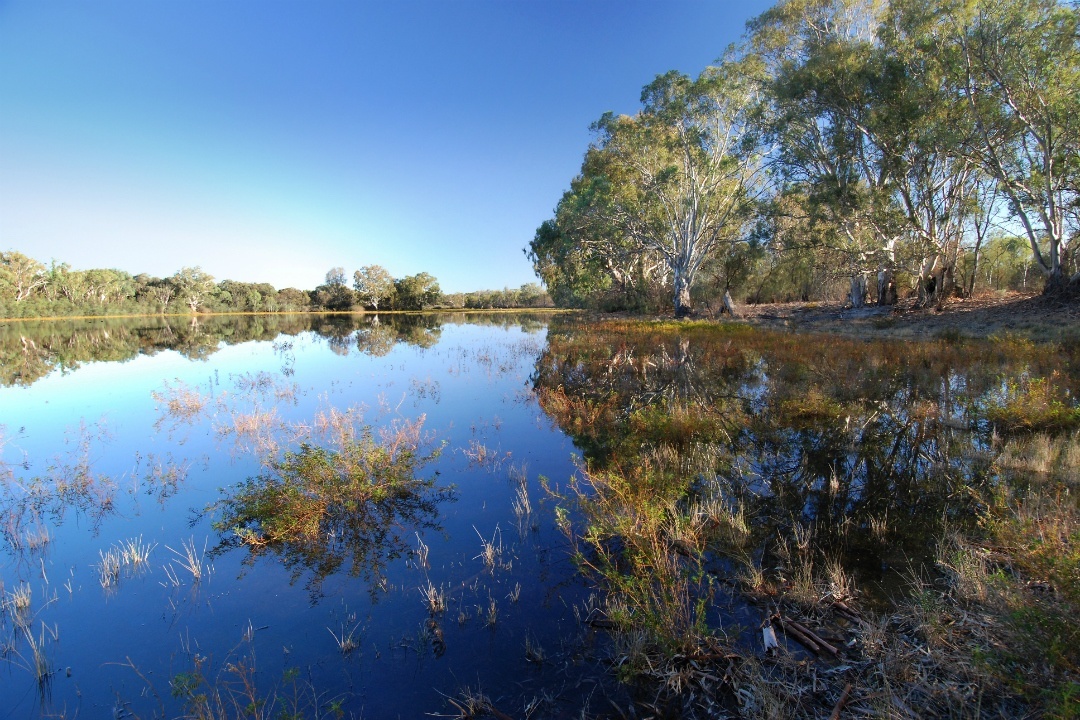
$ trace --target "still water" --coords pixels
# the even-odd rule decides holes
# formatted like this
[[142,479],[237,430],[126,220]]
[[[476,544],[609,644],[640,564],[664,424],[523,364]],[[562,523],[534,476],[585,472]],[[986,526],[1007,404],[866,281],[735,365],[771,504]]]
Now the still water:
[[[587,598],[552,525],[538,478],[565,478],[574,472],[574,445],[538,407],[529,380],[545,342],[546,320],[524,316],[479,322],[450,316],[418,319],[324,318],[105,321],[4,326],[0,422],[4,552],[0,558],[4,605],[0,676],[0,717],[175,717],[182,707],[174,695],[191,684],[233,700],[253,680],[263,698],[300,696],[326,710],[337,705],[358,717],[415,717],[452,708],[445,698],[479,691],[517,711],[543,689],[578,683],[588,650],[566,644],[583,641],[572,607]],[[230,541],[232,530],[214,527],[222,499],[301,443],[326,444],[333,423],[380,432],[419,425],[421,452],[440,451],[416,475],[434,482],[422,510],[380,515],[378,529],[345,537],[327,536],[319,548],[259,552]],[[445,598],[445,610],[432,612],[424,591],[432,588]],[[588,702],[586,691],[565,692],[575,705]]]
[[[1043,432],[1048,446],[1080,427],[1078,349],[1000,337],[982,342],[947,339],[902,344],[688,325],[661,331],[648,324],[583,322],[546,316],[304,317],[300,316],[0,324],[0,591],[0,717],[178,717],[205,695],[204,715],[233,716],[254,697],[261,715],[391,717],[458,716],[479,693],[511,717],[595,717],[630,704],[634,690],[614,683],[610,637],[585,621],[606,610],[602,577],[581,577],[571,559],[574,551],[620,554],[619,572],[633,573],[633,516],[643,507],[659,507],[671,517],[658,532],[688,593],[700,593],[708,627],[749,655],[761,611],[741,593],[743,578],[755,572],[780,593],[789,585],[798,552],[805,568],[835,565],[853,578],[864,606],[887,603],[904,574],[931,565],[934,538],[976,522],[989,499],[1044,481],[1076,486],[1080,461],[1064,452],[1036,476],[1009,472],[1011,438]],[[326,502],[291,486],[296,505],[280,501],[299,474],[332,485],[349,461],[370,475],[407,476],[410,489],[357,500],[355,489]],[[627,490],[617,503],[589,480],[602,477]],[[702,552],[691,561],[686,528],[693,526]]]

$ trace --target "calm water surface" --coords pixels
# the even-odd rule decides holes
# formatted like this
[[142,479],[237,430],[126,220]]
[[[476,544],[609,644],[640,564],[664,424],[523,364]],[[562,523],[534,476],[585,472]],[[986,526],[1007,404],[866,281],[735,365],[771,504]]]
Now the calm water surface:
[[[1077,350],[1004,338],[986,342],[880,343],[689,326],[677,333],[532,316],[414,318],[289,317],[0,324],[0,470],[3,552],[0,556],[0,717],[176,717],[183,709],[173,692],[187,688],[233,698],[246,677],[269,699],[298,687],[324,711],[334,703],[357,717],[413,717],[457,711],[447,699],[481,691],[505,714],[540,717],[595,715],[628,705],[609,677],[605,638],[581,622],[597,600],[575,570],[546,487],[560,488],[586,463],[595,470],[641,468],[643,461],[686,478],[677,507],[740,507],[748,527],[740,549],[716,547],[705,558],[711,625],[730,633],[757,626],[757,611],[732,592],[736,556],[784,579],[777,547],[796,537],[855,576],[868,603],[914,563],[929,562],[934,535],[977,518],[979,494],[999,483],[1023,485],[995,463],[1009,435],[1029,431],[1016,418],[1058,433],[1077,417]],[[412,506],[390,507],[358,524],[332,523],[316,543],[253,548],[216,522],[247,480],[266,476],[271,465],[306,445],[329,448],[341,427],[392,433],[408,425],[421,428],[421,453],[440,452],[416,474],[435,483]],[[441,592],[447,608],[432,613],[424,590]]]
[[[574,445],[544,414],[533,397],[529,379],[545,341],[545,321],[522,317],[479,324],[452,317],[371,322],[371,318],[217,319],[197,325],[150,320],[5,326],[0,412],[5,550],[0,560],[4,601],[0,717],[177,715],[171,684],[198,674],[223,686],[238,680],[227,668],[246,662],[263,692],[273,693],[294,668],[301,684],[362,717],[417,717],[449,708],[444,697],[478,689],[516,711],[542,687],[555,688],[576,680],[567,644],[580,636],[572,606],[585,598],[545,507],[538,477],[566,478],[573,473]],[[344,548],[328,537],[326,555],[364,560],[327,566],[325,557],[250,552],[220,545],[230,533],[215,531],[213,504],[238,483],[259,474],[268,455],[319,440],[319,420],[335,409],[376,430],[422,420],[426,446],[442,453],[418,472],[442,489],[432,513],[390,521],[359,548]],[[135,541],[151,549],[145,562],[121,563],[117,577],[103,585],[107,555]],[[432,616],[420,590],[430,584],[446,593],[447,610]],[[525,658],[526,638],[554,661],[540,665]],[[193,549],[203,577],[195,579],[188,550]],[[485,542],[494,548],[494,568],[484,561]],[[342,654],[341,639],[354,639],[356,650]],[[35,657],[46,663],[40,684]],[[533,513],[519,511],[525,495]]]

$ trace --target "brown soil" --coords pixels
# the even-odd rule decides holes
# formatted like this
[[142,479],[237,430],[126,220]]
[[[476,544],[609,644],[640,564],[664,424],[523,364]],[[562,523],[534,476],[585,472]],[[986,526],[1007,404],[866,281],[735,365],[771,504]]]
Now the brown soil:
[[1080,341],[1080,302],[1054,302],[1039,295],[1012,293],[989,293],[971,298],[950,300],[940,309],[915,307],[912,301],[903,301],[892,307],[869,306],[856,310],[838,303],[801,303],[744,305],[737,307],[740,321],[767,328],[780,328],[811,332],[826,332],[870,337],[912,339],[957,338],[985,338],[995,335],[1011,334],[1046,341]]

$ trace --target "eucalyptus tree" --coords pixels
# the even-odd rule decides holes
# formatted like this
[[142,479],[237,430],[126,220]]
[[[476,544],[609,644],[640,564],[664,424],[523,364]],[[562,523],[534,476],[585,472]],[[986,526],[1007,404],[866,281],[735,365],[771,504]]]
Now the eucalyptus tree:
[[679,317],[692,311],[690,292],[698,271],[707,258],[743,242],[760,184],[761,156],[751,120],[760,96],[747,68],[750,58],[730,59],[707,69],[696,80],[675,71],[660,76],[642,90],[642,110],[633,117],[606,114],[595,125],[599,138],[594,148],[610,165],[621,183],[603,210],[612,226],[639,252],[657,256],[670,274],[675,314]]
[[377,310],[380,303],[391,298],[394,291],[394,279],[386,269],[379,265],[368,265],[353,273],[353,287],[358,297],[363,304]]
[[1077,211],[1080,205],[1080,15],[1076,5],[1051,0],[950,0],[946,3],[926,0],[895,0],[899,17],[917,44],[923,64],[936,68],[947,78],[952,96],[968,111],[967,121],[974,138],[964,147],[985,174],[993,178],[1007,202],[1007,209],[1029,243],[1033,260],[1045,276],[1048,293],[1080,284],[1080,273],[1067,277],[1070,243],[1077,230]]
[[16,302],[21,302],[27,299],[38,289],[44,286],[48,278],[46,267],[40,262],[17,251],[0,252],[0,292],[10,297]]
[[170,278],[176,289],[176,296],[184,302],[192,313],[197,312],[199,307],[212,295],[217,288],[213,276],[197,267],[184,267]]
[[570,189],[562,196],[555,210],[555,217],[541,224],[525,252],[558,306],[575,307],[603,305],[612,308],[640,308],[645,306],[653,288],[663,285],[667,275],[665,263],[654,253],[645,251],[634,243],[611,221],[609,209],[614,205],[613,198],[627,187],[604,154],[593,147],[586,154],[581,173],[572,180]]
[[892,276],[902,270],[913,276],[922,303],[940,301],[953,289],[954,272],[969,235],[983,236],[996,196],[968,149],[976,139],[967,108],[956,100],[946,65],[927,57],[906,0],[885,3],[874,0],[786,0],[751,23],[751,43],[768,67],[772,104],[767,126],[779,149],[777,160],[791,198],[801,198],[808,227],[848,257],[853,278],[851,302],[859,306],[865,291],[865,275],[877,265],[879,304],[895,299]]
[[441,290],[435,277],[425,272],[405,277],[395,281],[395,306],[407,310],[420,310],[433,305],[437,302],[441,294]]

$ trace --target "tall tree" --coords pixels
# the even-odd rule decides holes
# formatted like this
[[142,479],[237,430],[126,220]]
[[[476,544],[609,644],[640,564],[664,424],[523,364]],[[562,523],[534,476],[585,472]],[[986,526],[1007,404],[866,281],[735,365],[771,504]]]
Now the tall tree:
[[1080,75],[1080,10],[1075,5],[1049,0],[953,0],[944,3],[921,0],[896,0],[901,20],[919,41],[923,60],[940,68],[949,77],[951,93],[966,107],[975,139],[967,146],[984,173],[994,178],[1028,241],[1034,262],[1045,275],[1048,292],[1064,289],[1069,283],[1080,284],[1080,272],[1070,278],[1065,275],[1070,242],[1077,230],[1076,210],[1080,207]]
[[877,66],[875,44],[882,4],[871,0],[784,0],[750,22],[750,44],[763,63],[762,81],[768,89],[769,111],[761,117],[774,151],[770,159],[776,176],[783,181],[783,201],[772,206],[795,217],[777,226],[790,228],[795,236],[779,238],[785,246],[810,242],[828,251],[828,256],[840,260],[851,279],[851,303],[861,305],[866,291],[866,275],[878,269],[885,287],[895,267],[902,220],[890,198],[889,168],[885,153],[871,129],[875,92],[882,79],[882,68]]
[[378,311],[380,303],[390,298],[394,291],[394,279],[386,269],[379,265],[368,265],[354,272],[353,279],[353,287],[361,303]]
[[395,282],[395,307],[408,310],[421,310],[436,303],[441,295],[441,291],[437,279],[424,271],[415,275],[403,277]]
[[17,251],[0,252],[0,287],[6,287],[8,293],[17,303],[26,300],[37,289],[45,285],[48,278],[45,266],[40,262]]
[[186,303],[192,313],[197,312],[201,304],[215,291],[216,287],[213,276],[203,271],[199,266],[183,268],[170,278],[177,290],[176,295]]
[[690,291],[702,263],[714,253],[742,241],[758,189],[761,156],[749,119],[757,107],[758,93],[743,62],[729,60],[705,70],[696,80],[673,71],[658,77],[642,91],[642,110],[634,117],[606,115],[594,126],[599,134],[597,150],[610,161],[613,181],[622,183],[609,194],[609,204],[604,210],[610,222],[641,252],[658,255],[670,272],[675,313],[679,317],[692,311]]

